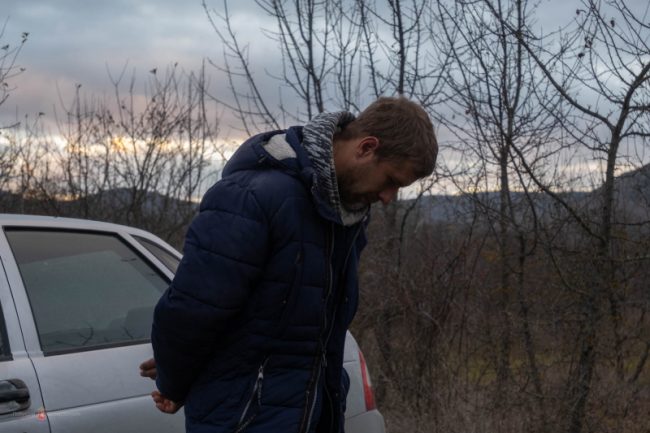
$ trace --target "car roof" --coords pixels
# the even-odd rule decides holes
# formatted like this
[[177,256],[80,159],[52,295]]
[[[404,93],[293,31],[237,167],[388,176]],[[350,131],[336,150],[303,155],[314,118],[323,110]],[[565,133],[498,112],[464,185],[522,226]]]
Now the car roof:
[[7,227],[41,227],[45,228],[78,229],[117,232],[127,232],[146,237],[152,237],[151,233],[129,226],[112,223],[90,220],[63,217],[20,214],[0,214],[0,226]]

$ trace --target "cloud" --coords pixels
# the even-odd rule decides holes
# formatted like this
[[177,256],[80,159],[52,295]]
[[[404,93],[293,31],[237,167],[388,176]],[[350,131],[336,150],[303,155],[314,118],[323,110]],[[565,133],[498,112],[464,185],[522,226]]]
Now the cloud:
[[215,53],[215,38],[199,1],[188,3],[169,0],[132,2],[124,0],[106,2],[67,0],[32,0],[28,2],[20,0],[3,0],[2,13],[8,15],[8,23],[2,43],[18,42],[21,32],[29,32],[29,38],[17,62],[27,70],[10,84],[16,87],[7,106],[0,107],[0,116],[6,115],[6,111],[13,113],[17,104],[22,112],[43,111],[43,105],[50,106],[57,101],[57,86],[66,93],[74,89],[76,83],[82,84],[85,90],[100,93],[111,87],[106,69],[119,70],[127,63],[141,76],[156,66],[161,69],[175,62],[187,70],[198,68],[203,58]]
[[[10,83],[15,89],[7,103],[0,107],[0,126],[16,119],[16,112],[33,115],[43,111],[49,119],[53,118],[53,106],[59,105],[59,92],[65,101],[70,101],[79,83],[84,94],[100,97],[113,91],[108,71],[117,76],[125,67],[128,80],[134,74],[138,83],[137,92],[142,92],[150,70],[156,67],[159,72],[176,62],[183,71],[199,70],[203,60],[209,58],[218,63],[222,62],[222,47],[206,16],[200,0],[181,2],[174,0],[141,0],[137,2],[125,0],[102,1],[76,0],[4,0],[0,20],[8,19],[7,30],[1,42],[12,44],[20,40],[21,32],[29,32],[29,38],[17,62],[27,70]],[[230,11],[241,42],[247,43],[256,78],[269,98],[276,99],[278,94],[278,83],[267,76],[266,70],[279,75],[280,62],[276,43],[263,35],[261,28],[272,29],[275,23],[251,0],[230,1]],[[215,68],[208,67],[212,93],[229,98],[228,82]],[[222,1],[207,0],[208,6],[218,10],[222,9]]]

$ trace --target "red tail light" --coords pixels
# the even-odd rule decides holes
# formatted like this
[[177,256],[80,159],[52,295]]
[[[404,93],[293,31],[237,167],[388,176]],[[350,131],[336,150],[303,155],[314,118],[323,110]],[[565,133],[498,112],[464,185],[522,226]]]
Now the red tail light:
[[370,379],[365,359],[361,351],[359,351],[359,354],[361,370],[363,385],[364,394],[366,409],[368,411],[376,409],[376,406],[374,396],[372,389],[372,385]]

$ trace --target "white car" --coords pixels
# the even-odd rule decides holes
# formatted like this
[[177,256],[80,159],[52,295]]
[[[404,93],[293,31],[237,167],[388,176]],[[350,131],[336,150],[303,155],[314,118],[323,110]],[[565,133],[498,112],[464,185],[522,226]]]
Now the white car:
[[[0,432],[49,433],[105,433],[184,432],[184,420],[182,411],[174,415],[163,414],[156,409],[150,396],[155,383],[139,375],[139,364],[153,355],[149,340],[153,309],[158,299],[169,283],[181,257],[177,251],[151,233],[122,225],[63,218],[0,214]],[[349,332],[346,343],[344,365],[350,376],[351,384],[347,402],[346,429],[347,433],[384,433],[384,419],[375,406],[369,376],[362,354]]]

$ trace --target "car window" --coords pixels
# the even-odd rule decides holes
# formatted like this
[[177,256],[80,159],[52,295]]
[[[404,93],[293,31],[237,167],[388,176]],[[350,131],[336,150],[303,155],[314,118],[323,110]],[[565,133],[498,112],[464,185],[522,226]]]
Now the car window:
[[175,273],[180,262],[180,260],[175,256],[162,247],[150,240],[139,236],[133,236],[137,241],[159,260],[170,270]]
[[2,310],[0,306],[0,361],[8,360],[12,359],[10,348],[8,343],[8,339],[6,327]]
[[149,339],[154,306],[169,282],[150,264],[116,235],[98,233],[44,230],[7,229],[6,234],[19,268],[32,310],[42,349],[46,355],[94,348],[143,342]]

